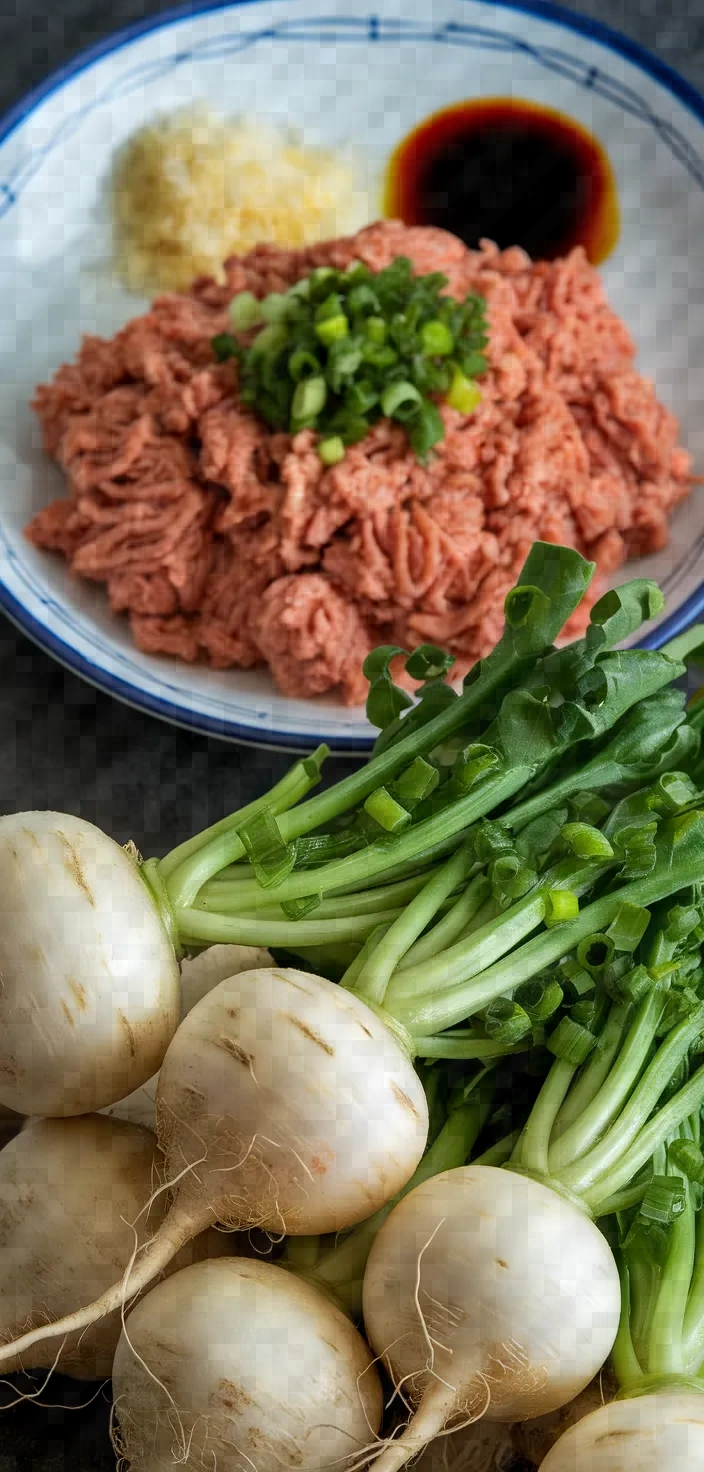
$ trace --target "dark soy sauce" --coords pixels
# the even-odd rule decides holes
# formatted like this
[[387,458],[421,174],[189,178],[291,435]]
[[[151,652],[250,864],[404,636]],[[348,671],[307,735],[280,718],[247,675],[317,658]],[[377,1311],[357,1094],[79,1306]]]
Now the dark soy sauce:
[[432,225],[448,230],[474,249],[484,237],[504,248],[519,244],[535,259],[555,259],[581,243],[593,265],[603,261],[617,243],[619,225],[618,205],[612,168],[602,147],[581,125],[555,111],[526,101],[500,98],[461,102],[431,116],[402,141],[391,159],[386,183],[385,214],[411,225]]

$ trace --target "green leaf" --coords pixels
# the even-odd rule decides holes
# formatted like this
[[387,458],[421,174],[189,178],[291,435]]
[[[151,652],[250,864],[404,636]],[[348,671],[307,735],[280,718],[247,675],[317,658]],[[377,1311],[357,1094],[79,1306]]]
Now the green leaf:
[[559,743],[548,706],[521,689],[511,692],[503,699],[497,718],[484,737],[488,743],[498,745],[508,766],[533,765],[537,767],[548,761],[558,747]]
[[381,754],[390,746],[412,734],[419,731],[451,706],[456,704],[459,697],[453,689],[442,681],[432,681],[417,692],[417,702],[405,717],[400,714],[388,726],[383,729],[374,746],[374,756]]
[[366,679],[371,680],[377,676],[388,673],[390,663],[395,657],[408,654],[406,650],[399,646],[387,645],[375,647],[366,657],[363,664],[363,673]]
[[634,579],[617,588],[609,591],[596,602],[591,611],[589,628],[587,634],[587,645],[596,652],[620,643],[636,632],[642,623],[656,616],[664,607],[665,602],[663,594],[657,584],[648,579]]
[[394,684],[388,673],[376,677],[371,681],[366,703],[366,713],[368,721],[379,729],[383,729],[388,725],[404,710],[412,706],[413,701],[407,694]]
[[642,650],[608,651],[600,656],[596,665],[582,676],[578,684],[574,700],[565,702],[555,713],[556,729],[565,742],[588,738],[593,740],[605,734],[629,709],[653,694],[684,673],[684,668],[659,652]]
[[409,676],[415,680],[429,681],[441,678],[447,674],[455,663],[455,656],[431,644],[424,644],[415,649],[407,659],[405,668]]
[[386,645],[377,647],[368,654],[363,665],[364,676],[371,682],[366,703],[366,716],[371,724],[382,730],[397,718],[400,713],[413,705],[413,700],[409,695],[394,684],[389,671],[389,665],[394,658],[408,652],[398,646]]

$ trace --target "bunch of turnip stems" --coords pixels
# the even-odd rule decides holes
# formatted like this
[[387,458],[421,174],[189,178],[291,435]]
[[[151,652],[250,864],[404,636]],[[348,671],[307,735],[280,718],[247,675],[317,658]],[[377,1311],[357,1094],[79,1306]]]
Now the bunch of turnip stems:
[[[169,1467],[357,1469],[395,1472],[428,1446],[478,1448],[471,1427],[533,1419],[571,1403],[610,1358],[627,1396],[598,1412],[620,1436],[616,1462],[587,1417],[548,1454],[547,1469],[603,1471],[700,1466],[699,1373],[704,1356],[704,1274],[699,1247],[704,1034],[704,811],[699,750],[704,701],[686,702],[678,683],[703,634],[695,628],[658,651],[620,647],[664,606],[657,586],[639,578],[597,601],[582,639],[555,644],[595,571],[574,550],[536,543],[506,601],[504,635],[457,689],[450,684],[452,658],[429,644],[410,654],[388,645],[368,656],[369,718],[380,732],[370,760],[340,782],[311,795],[323,775],[325,747],[299,763],[269,792],[159,860],[121,849],[91,825],[64,814],[17,814],[0,821],[0,1103],[30,1120],[0,1155],[0,1226],[11,1270],[0,1292],[6,1370],[56,1364],[82,1377],[113,1371],[116,1446],[134,1472]],[[418,688],[413,702],[393,680],[400,661]],[[395,1391],[385,1420],[379,1364]]]

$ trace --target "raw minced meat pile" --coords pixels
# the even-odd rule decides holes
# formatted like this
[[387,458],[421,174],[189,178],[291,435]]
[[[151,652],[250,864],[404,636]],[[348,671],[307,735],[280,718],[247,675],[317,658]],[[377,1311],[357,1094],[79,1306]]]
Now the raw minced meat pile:
[[[363,658],[380,641],[409,648],[429,640],[455,652],[459,674],[493,647],[502,629],[504,600],[534,539],[576,546],[607,576],[627,558],[658,550],[668,542],[668,515],[692,488],[691,458],[678,444],[678,423],[634,367],[634,344],[580,247],[559,261],[533,263],[519,248],[472,251],[446,232],[383,221],[351,237],[296,251],[265,245],[227,263],[227,286],[199,279],[188,294],[163,296],[109,341],[87,337],[75,365],[64,365],[35,398],[47,450],[66,471],[69,495],[36,514],[26,532],[34,545],[64,554],[74,575],[106,584],[113,612],[127,615],[138,648],[220,668],[268,666],[279,688],[291,698],[330,693],[352,705],[364,700]],[[488,365],[477,410],[468,416],[443,406],[445,436],[425,466],[414,458],[403,426],[382,420],[334,466],[326,468],[315,450],[313,432],[275,433],[238,403],[236,363],[216,363],[210,340],[228,328],[227,306],[234,293],[283,291],[321,264],[342,268],[357,258],[378,271],[403,254],[418,273],[443,271],[454,298],[478,291],[489,304]],[[583,607],[569,625],[573,635],[587,615]]]

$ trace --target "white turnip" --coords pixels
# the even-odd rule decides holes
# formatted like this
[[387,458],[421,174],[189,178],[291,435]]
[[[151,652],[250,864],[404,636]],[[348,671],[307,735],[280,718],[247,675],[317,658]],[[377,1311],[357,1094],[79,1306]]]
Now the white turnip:
[[[121,1271],[137,1240],[142,1244],[161,1222],[165,1208],[164,1197],[157,1198],[147,1215],[139,1215],[150,1196],[157,1166],[157,1144],[154,1134],[128,1123],[94,1115],[79,1118],[31,1121],[0,1153],[0,1340],[11,1339],[27,1328],[64,1315],[104,1291]],[[108,1378],[121,1326],[119,1313],[112,1313],[81,1334],[70,1335],[61,1351],[60,1371],[80,1379]],[[51,1366],[60,1345],[37,1345],[21,1354],[21,1367]],[[219,1241],[210,1244],[201,1238],[186,1251],[198,1257],[219,1247]],[[6,1363],[5,1372],[20,1368],[20,1356]]]
[[[377,1014],[360,999],[322,978],[295,970],[272,968],[249,971],[222,982],[201,1000],[180,1025],[161,1067],[157,1100],[158,1135],[165,1157],[165,1180],[176,1185],[173,1203],[164,1223],[130,1271],[128,1278],[76,1313],[21,1338],[13,1347],[15,1353],[42,1339],[82,1328],[148,1285],[187,1240],[216,1222],[237,1230],[257,1226],[273,1234],[312,1235],[335,1232],[365,1219],[396,1194],[411,1176],[423,1153],[428,1129],[427,1103],[423,1087],[402,1045]],[[8,1350],[0,1350],[0,1366]]]
[[704,1392],[673,1387],[656,1393],[615,1401],[598,1409],[564,1433],[542,1463],[542,1472],[700,1472],[704,1464]]
[[[181,964],[180,978],[181,998],[181,1018],[187,1015],[200,1000],[221,981],[249,969],[271,965],[274,959],[265,948],[231,944],[216,944],[192,959],[185,959]],[[154,1130],[156,1126],[156,1095],[158,1083],[158,1072],[151,1079],[125,1098],[101,1111],[114,1117],[126,1119]]]
[[184,1269],[153,1289],[129,1315],[116,1352],[113,1379],[118,1446],[132,1472],[165,1472],[176,1465],[199,1472],[206,1466],[227,1472],[256,1467],[256,1472],[342,1472],[374,1439],[381,1421],[382,1401],[379,1379],[366,1344],[346,1316],[309,1285],[270,1263],[226,1257]]
[[365,1330],[374,1351],[385,1359],[394,1380],[417,1410],[399,1438],[388,1443],[375,1466],[375,1472],[395,1472],[445,1427],[483,1417],[502,1423],[539,1416],[569,1401],[593,1378],[612,1348],[619,1322],[620,1298],[618,1271],[606,1239],[583,1211],[533,1179],[505,1170],[469,1165],[437,1175],[410,1193],[395,1207],[374,1242],[365,1273],[363,1303]]
[[67,1116],[93,1112],[126,1096],[156,1073],[179,1020],[179,980],[173,947],[137,865],[120,846],[93,825],[78,818],[54,812],[35,812],[6,816],[0,820],[0,1103],[24,1115]]

